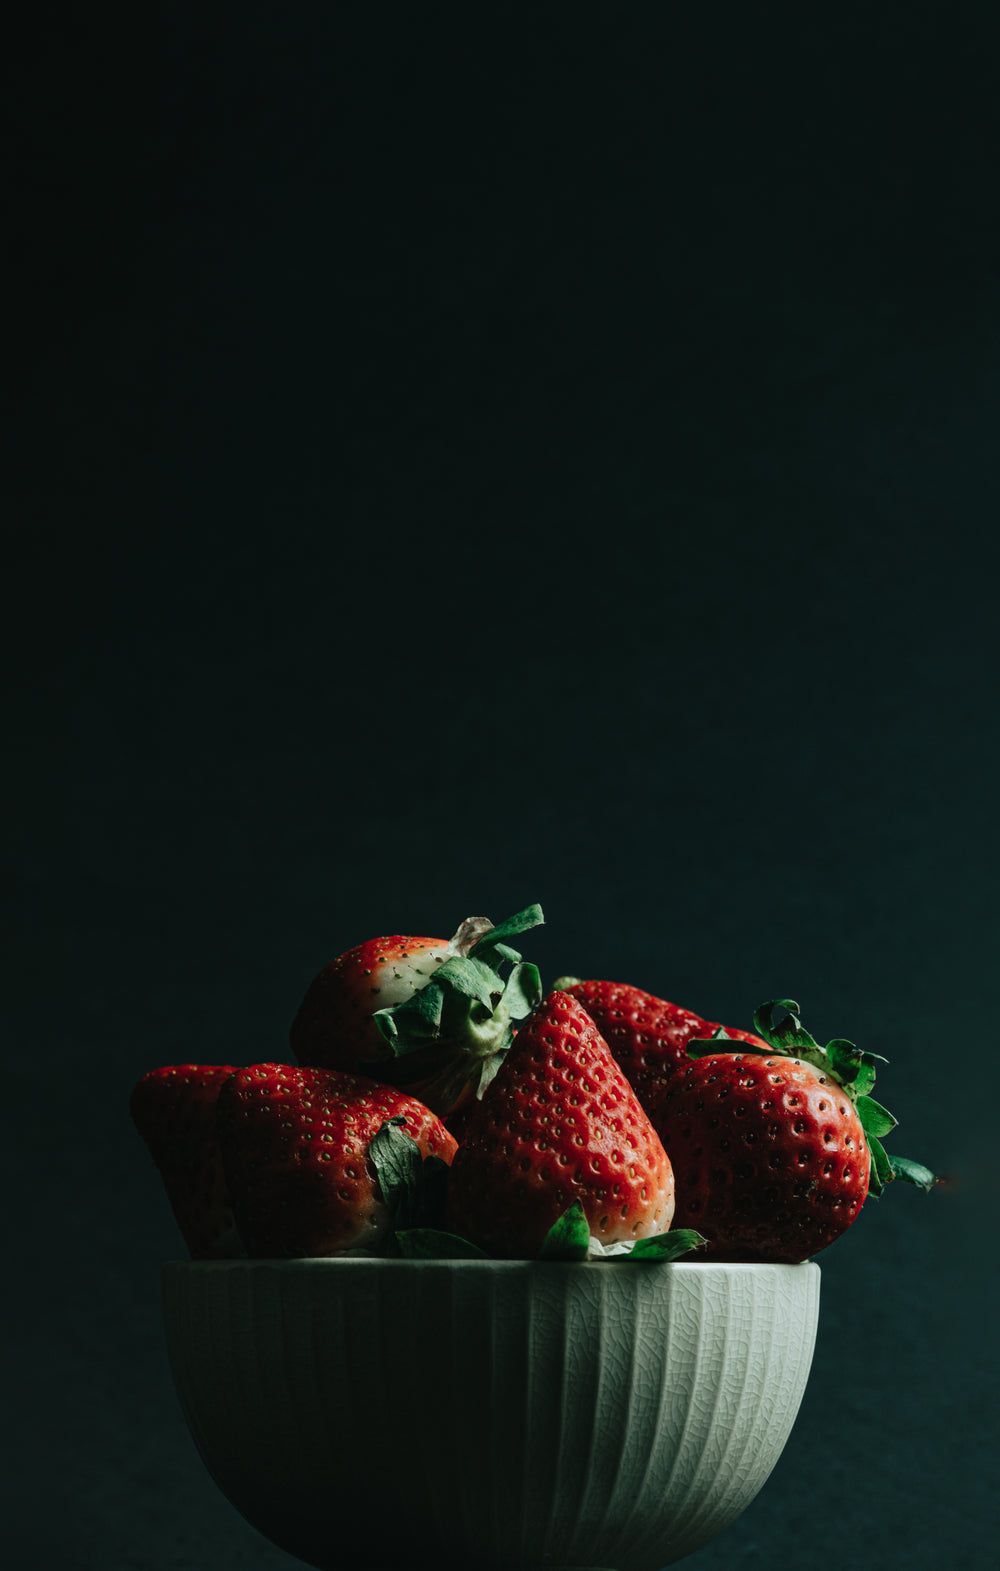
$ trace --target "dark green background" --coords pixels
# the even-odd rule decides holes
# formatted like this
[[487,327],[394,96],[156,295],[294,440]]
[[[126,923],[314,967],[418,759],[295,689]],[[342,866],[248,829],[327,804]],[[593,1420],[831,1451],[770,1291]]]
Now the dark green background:
[[738,1026],[765,996],[795,995],[816,1036],[846,1035],[892,1059],[878,1090],[901,1121],[891,1146],[949,1174],[933,1197],[897,1186],[827,1253],[815,1368],[794,1435],[770,1483],[739,1523],[690,1562],[708,1571],[795,1568],[830,1549],[857,1568],[994,1565],[994,1228],[995,826],[1000,360],[995,14],[992,5],[440,7],[152,4],[128,10],[46,9],[7,41],[5,99],[15,150],[7,190],[15,268],[7,296],[13,548],[4,619],[13,907],[6,934],[8,1204],[16,1285],[3,1296],[15,1407],[5,1434],[14,1563],[110,1571],[274,1571],[292,1563],[243,1525],[203,1472],[176,1407],[160,1341],[157,1270],[179,1245],[156,1175],[127,1115],[131,1083],[159,1063],[281,1058],[297,1000],[317,967],[354,941],[398,930],[447,936],[466,913],[502,916],[537,898],[549,921],[529,950],[544,969],[626,979]]

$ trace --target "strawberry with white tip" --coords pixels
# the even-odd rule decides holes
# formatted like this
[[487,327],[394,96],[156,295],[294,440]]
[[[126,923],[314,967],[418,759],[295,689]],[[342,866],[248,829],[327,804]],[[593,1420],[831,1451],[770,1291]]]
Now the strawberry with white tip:
[[321,970],[307,989],[291,1028],[290,1044],[300,1065],[361,1074],[405,1089],[443,1118],[482,1093],[498,1069],[514,1035],[514,1022],[524,1018],[542,995],[538,973],[507,941],[544,921],[540,906],[532,905],[497,926],[481,917],[466,918],[451,940],[397,935],[372,939],[347,950]]

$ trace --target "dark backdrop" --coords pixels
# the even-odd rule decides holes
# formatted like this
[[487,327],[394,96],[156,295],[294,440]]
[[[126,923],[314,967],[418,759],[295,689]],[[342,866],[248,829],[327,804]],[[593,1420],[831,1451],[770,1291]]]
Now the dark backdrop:
[[156,1064],[280,1058],[297,1000],[316,968],[348,945],[387,930],[445,935],[470,911],[499,917],[539,899],[549,921],[530,947],[550,982],[561,970],[631,981],[738,1026],[762,998],[791,993],[816,1036],[847,1035],[892,1060],[879,1085],[902,1125],[892,1145],[951,1176],[933,1197],[897,1186],[827,1253],[815,1369],[792,1440],[770,1483],[738,1524],[692,1560],[706,1571],[795,1566],[832,1543],[855,1567],[993,1565],[991,1266],[995,908],[997,449],[1000,372],[995,8],[934,3],[799,7],[371,7],[150,4],[125,10],[45,7],[7,39],[5,100],[14,153],[7,188],[14,273],[6,298],[12,397],[5,707],[14,908],[6,938],[8,1208],[13,1221],[7,1482],[16,1565],[190,1571],[291,1565],[237,1518],[202,1470],[177,1410],[160,1341],[157,1270],[179,1245],[155,1172],[127,1117],[131,1083]]

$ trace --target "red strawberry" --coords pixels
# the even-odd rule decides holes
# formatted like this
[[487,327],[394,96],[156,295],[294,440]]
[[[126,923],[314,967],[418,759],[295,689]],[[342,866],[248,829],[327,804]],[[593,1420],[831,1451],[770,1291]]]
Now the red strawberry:
[[833,1242],[856,1218],[868,1192],[870,1157],[860,1119],[842,1087],[797,1059],[749,1054],[723,1054],[691,1061],[673,1077],[654,1120],[674,1164],[678,1189],[677,1226],[698,1228],[709,1240],[705,1258],[799,1262]]
[[646,1115],[591,1018],[576,1000],[559,991],[551,993],[521,1028],[492,1086],[470,1114],[448,1183],[447,1218],[449,1228],[495,1256],[534,1259],[550,1227],[577,1199],[581,1202],[593,1235],[605,1244],[646,1238],[669,1229],[674,1207],[673,1177],[670,1163]]
[[382,1124],[399,1116],[405,1119],[405,1131],[424,1154],[450,1162],[457,1144],[434,1114],[410,1096],[366,1078],[326,1070],[267,1063],[240,1069],[226,1083],[219,1096],[217,1122],[224,1164],[238,1225],[250,1257],[329,1256],[355,1249],[376,1250],[390,1230],[390,1218],[369,1149]]
[[[467,918],[450,941],[397,935],[370,940],[347,951],[328,964],[310,983],[291,1028],[290,1039],[295,1058],[305,1065],[362,1074],[405,1088],[443,1117],[486,1088],[513,1037],[513,1022],[524,1017],[542,995],[537,973],[506,940],[544,920],[536,904],[496,927],[485,918]],[[505,980],[499,969],[505,962],[514,966]]]
[[[652,1114],[659,1105],[675,1070],[688,1064],[688,1044],[694,1039],[707,1038],[723,1028],[690,1011],[630,985],[602,980],[560,979],[555,984],[577,998],[594,1020],[645,1109]],[[767,1044],[753,1034],[725,1027],[726,1036],[767,1051]]]
[[236,1229],[216,1134],[215,1113],[220,1086],[235,1072],[233,1067],[187,1065],[159,1068],[145,1075],[134,1087],[130,1101],[130,1112],[160,1171],[174,1215],[193,1259],[228,1258],[245,1254]]
[[[796,1263],[832,1244],[857,1218],[870,1188],[877,1194],[888,1180],[897,1176],[929,1189],[935,1177],[919,1164],[886,1156],[877,1139],[896,1122],[868,1093],[875,1080],[874,1058],[840,1038],[821,1048],[801,1025],[794,1001],[782,1000],[760,1006],[754,1021],[764,1039],[762,1054],[750,1053],[707,1040],[692,1048],[699,1056],[674,1072],[652,1119],[674,1165],[677,1184],[677,1227],[695,1227],[708,1238],[707,1259]],[[773,1025],[773,1010],[779,1005],[791,1011],[779,1027]]]

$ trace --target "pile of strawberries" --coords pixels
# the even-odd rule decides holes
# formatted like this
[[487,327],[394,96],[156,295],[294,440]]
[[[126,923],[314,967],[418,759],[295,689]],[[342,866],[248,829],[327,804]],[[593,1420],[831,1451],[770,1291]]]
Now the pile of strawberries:
[[169,1066],[146,1074],[132,1091],[131,1113],[161,1173],[178,1224],[193,1259],[329,1257],[346,1253],[565,1260],[599,1257],[666,1261],[695,1248],[702,1260],[799,1262],[829,1245],[855,1221],[866,1198],[897,1177],[929,1190],[938,1180],[923,1164],[886,1155],[879,1141],[896,1122],[872,1096],[876,1057],[839,1038],[821,1048],[802,1026],[794,1000],[774,1000],[757,1009],[753,1033],[729,1029],[627,984],[564,977],[545,995],[537,971],[510,942],[543,920],[537,904],[499,925],[470,917],[450,941],[396,935],[363,942],[332,961],[311,983],[290,1030],[295,1063]]

